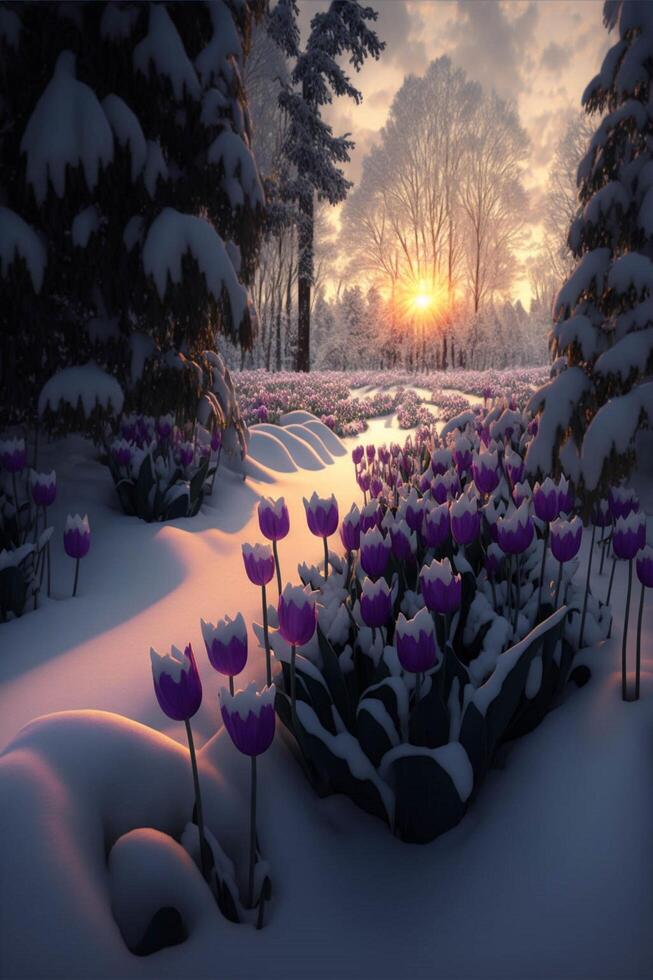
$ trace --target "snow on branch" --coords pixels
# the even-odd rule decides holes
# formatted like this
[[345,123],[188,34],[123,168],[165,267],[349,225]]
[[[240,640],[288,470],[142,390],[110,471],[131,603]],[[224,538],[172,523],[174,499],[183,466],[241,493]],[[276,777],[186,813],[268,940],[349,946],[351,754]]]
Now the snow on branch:
[[96,407],[119,414],[123,408],[124,397],[122,389],[116,378],[104,371],[93,361],[86,364],[64,368],[49,379],[44,386],[40,394],[38,404],[39,416],[49,409],[56,412],[62,402],[77,410],[80,403],[87,419]]
[[610,262],[610,250],[606,248],[598,248],[584,255],[573,273],[559,292],[555,300],[554,311],[556,316],[572,310],[576,305],[581,295],[589,290],[594,280],[596,284],[596,290],[599,294],[603,291],[605,278]]
[[69,50],[62,52],[57,61],[53,77],[38,101],[26,127],[21,143],[21,152],[27,155],[26,179],[33,187],[37,204],[42,205],[46,197],[49,178],[57,196],[61,198],[65,193],[66,166],[82,166],[88,189],[93,190],[96,186],[100,167],[108,165],[113,159],[113,134],[101,105],[92,89],[75,78],[75,55]]
[[554,450],[560,433],[567,431],[579,401],[590,388],[590,380],[581,368],[570,366],[532,396],[527,410],[534,413],[542,407],[537,434],[530,444],[526,458],[526,468],[531,475],[554,473]]
[[128,143],[131,157],[131,172],[132,180],[135,180],[144,168],[147,154],[146,141],[138,117],[120,97],[114,94],[110,94],[102,101],[102,106],[114,132],[118,145],[125,147]]
[[230,10],[223,0],[214,0],[209,4],[209,8],[213,29],[212,38],[195,59],[195,66],[204,87],[213,84],[217,78],[221,77],[229,79],[231,75],[230,59],[234,58],[239,66],[242,62],[242,41]]
[[[252,207],[264,204],[264,194],[253,155],[251,151],[242,138],[232,131],[225,129],[214,141],[208,149],[208,161],[213,164],[222,164],[227,184],[227,190],[235,184],[241,188]],[[232,206],[236,203],[230,194]]]
[[653,382],[648,382],[634,388],[625,395],[613,398],[600,408],[590,423],[583,441],[581,456],[581,463],[586,487],[591,491],[598,486],[604,466],[608,461],[613,451],[623,456],[633,444],[636,435],[644,420],[650,424],[653,419]]
[[247,308],[247,292],[238,280],[224,243],[212,225],[202,217],[181,213],[172,208],[165,208],[150,225],[143,249],[143,266],[146,274],[153,277],[160,299],[164,300],[169,280],[174,284],[180,284],[182,280],[182,256],[189,252],[205,277],[208,290],[218,303],[225,288],[228,294],[234,326],[240,324]]
[[653,326],[643,330],[637,330],[624,337],[598,358],[594,367],[595,373],[605,376],[613,375],[619,377],[621,381],[625,381],[634,373],[645,371],[653,354]]
[[0,275],[7,277],[9,268],[17,257],[23,258],[27,266],[35,291],[40,292],[43,281],[46,263],[46,249],[38,234],[22,217],[15,212],[5,207],[0,207]]
[[159,4],[151,4],[150,10],[148,35],[134,48],[133,57],[134,67],[147,76],[152,65],[156,73],[169,78],[176,99],[181,101],[185,92],[193,98],[199,99],[201,94],[200,84],[194,68],[188,57],[183,43],[174,24],[164,6]]

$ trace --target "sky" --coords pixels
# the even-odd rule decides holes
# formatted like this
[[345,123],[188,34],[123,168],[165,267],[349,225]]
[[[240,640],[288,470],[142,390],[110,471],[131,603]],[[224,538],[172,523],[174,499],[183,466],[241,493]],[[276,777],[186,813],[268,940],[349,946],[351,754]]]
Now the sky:
[[[362,161],[384,123],[393,98],[407,74],[422,74],[431,61],[445,53],[474,79],[516,103],[522,124],[531,138],[529,157],[525,163],[524,183],[529,193],[531,220],[524,257],[536,248],[540,234],[538,213],[556,143],[568,117],[580,110],[580,99],[585,86],[596,73],[612,40],[602,23],[602,0],[363,0],[378,11],[377,32],[387,47],[378,62],[368,61],[354,81],[364,96],[360,107],[341,99],[324,112],[336,133],[350,132],[357,145],[345,173],[354,183],[360,174]],[[327,7],[327,0],[299,0],[301,30],[304,37],[314,13]],[[515,287],[515,296],[527,305],[531,296],[526,278],[520,278]]]

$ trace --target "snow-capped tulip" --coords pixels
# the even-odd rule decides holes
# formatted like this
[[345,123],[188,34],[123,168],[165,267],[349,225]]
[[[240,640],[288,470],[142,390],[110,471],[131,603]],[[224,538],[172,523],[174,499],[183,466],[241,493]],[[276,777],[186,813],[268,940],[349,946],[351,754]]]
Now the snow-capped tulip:
[[392,551],[396,558],[402,561],[408,561],[412,559],[417,547],[416,534],[412,532],[406,521],[402,519],[390,527],[390,534]]
[[64,548],[67,555],[72,558],[78,560],[86,556],[90,548],[91,533],[88,518],[85,514],[83,518],[79,514],[71,515],[69,514],[66,519],[64,534]]
[[370,494],[372,498],[378,498],[382,494],[383,490],[383,481],[376,475],[371,478],[370,483]]
[[472,466],[472,475],[477,488],[482,494],[490,494],[495,490],[499,483],[498,460],[497,452],[490,452],[488,451],[475,454]]
[[261,532],[268,540],[275,541],[281,540],[286,537],[289,531],[289,513],[284,498],[280,497],[276,501],[271,498],[261,498],[258,507],[258,519]]
[[374,582],[366,577],[363,582],[360,603],[360,608],[362,619],[368,627],[375,628],[385,626],[390,618],[393,604],[392,591],[383,577]]
[[450,519],[452,536],[459,545],[467,545],[477,538],[480,530],[480,514],[478,510],[476,498],[464,493],[451,503],[450,510]]
[[521,456],[517,453],[513,451],[508,451],[505,458],[506,464],[506,468],[511,485],[514,485],[521,482],[524,472],[524,462]]
[[245,690],[239,690],[233,694],[224,687],[219,690],[219,699],[221,714],[225,728],[236,748],[242,753],[251,757],[263,754],[270,746],[274,738],[275,724],[274,702],[276,693],[274,685],[266,686],[260,693],[256,688],[256,684],[252,681]]
[[316,536],[324,538],[332,535],[337,530],[339,517],[337,500],[334,494],[329,498],[319,498],[315,491],[309,500],[303,498],[307,522],[310,531]]
[[116,439],[111,446],[111,453],[115,461],[118,466],[128,466],[132,458],[133,452],[131,445],[127,441],[126,439]]
[[352,504],[350,510],[341,523],[340,532],[341,540],[346,552],[357,551],[360,545],[361,525],[361,514],[356,504]]
[[51,506],[56,497],[56,475],[54,470],[48,474],[44,473],[39,473],[32,470],[30,476],[30,483],[32,498],[36,506],[45,508]]
[[179,464],[183,467],[189,466],[193,462],[194,456],[194,447],[192,443],[188,442],[181,442],[178,448],[178,458]]
[[647,545],[638,552],[636,560],[636,567],[638,579],[643,586],[647,588],[653,588],[653,548]]
[[613,547],[616,557],[620,559],[632,560],[640,549],[646,545],[646,524],[644,515],[631,511],[628,516],[617,518],[613,537]]
[[309,642],[315,633],[317,617],[314,598],[311,594],[301,587],[287,584],[279,598],[278,607],[278,613],[279,631],[284,640],[291,645],[301,646]]
[[448,540],[450,532],[450,527],[449,508],[447,503],[433,505],[425,509],[422,530],[424,541],[427,547],[434,548],[440,547]]
[[398,657],[403,669],[409,672],[420,674],[434,666],[437,659],[437,649],[434,625],[432,618],[427,609],[422,607],[412,619],[407,619],[404,614],[400,613],[396,623],[395,636],[395,641]]
[[555,484],[551,478],[547,477],[541,484],[539,482],[535,484],[532,496],[533,504],[536,516],[541,520],[546,522],[550,522],[556,519],[559,515],[559,507],[558,492]]
[[0,440],[0,466],[12,475],[22,471],[25,467],[27,463],[27,452],[24,438],[9,438],[4,440]]
[[561,475],[557,484],[558,494],[558,506],[561,513],[569,514],[573,509],[575,502],[575,495],[572,486],[565,476]]
[[175,420],[173,414],[168,414],[159,417],[156,422],[156,431],[159,438],[163,441],[169,439],[172,434],[174,428]]
[[529,502],[532,498],[532,490],[528,481],[514,483],[512,493],[513,501],[518,508],[525,500]]
[[357,481],[360,489],[365,493],[370,489],[371,478],[369,471],[363,471],[358,474]]
[[369,501],[362,509],[360,513],[360,531],[364,533],[373,527],[379,526],[382,516],[382,511],[376,499]]
[[410,491],[405,502],[405,520],[411,531],[417,531],[421,530],[423,519],[424,501],[418,495],[414,487]]
[[457,438],[453,455],[454,461],[459,474],[469,470],[472,464],[472,444],[466,436],[461,435]]
[[150,653],[155,693],[160,707],[169,718],[179,721],[188,721],[199,709],[202,698],[202,687],[191,645],[187,644],[183,654],[173,644],[170,654],[160,655],[151,647]]
[[434,451],[431,455],[431,469],[434,476],[444,475],[448,471],[452,464],[452,454],[450,450],[442,448]]
[[246,572],[251,582],[256,585],[263,586],[269,583],[273,579],[275,566],[272,551],[268,545],[258,543],[253,546],[249,544],[243,544],[242,549],[243,559]]
[[485,555],[484,564],[488,577],[491,579],[495,578],[501,568],[504,558],[504,554],[499,545],[493,542],[488,547]]
[[639,502],[636,493],[632,488],[622,487],[616,487],[609,490],[608,499],[612,516],[615,521],[621,517],[627,517],[632,513],[637,513],[639,510]]
[[242,613],[238,614],[233,620],[228,616],[218,622],[216,626],[201,619],[201,629],[209,660],[216,671],[232,678],[243,670],[247,661],[248,645],[248,637],[246,625]]
[[610,526],[612,522],[612,516],[608,500],[604,499],[600,499],[594,507],[592,514],[592,519],[595,526],[602,528]]
[[432,560],[430,564],[424,565],[420,572],[420,588],[426,605],[428,609],[439,614],[450,614],[460,607],[462,592],[462,580],[460,575],[454,575],[448,558],[444,558],[442,561]]
[[570,521],[566,521],[559,518],[552,522],[550,526],[551,544],[551,552],[558,562],[564,563],[574,558],[579,552],[582,540],[583,523],[580,517],[576,516]]
[[360,536],[360,563],[367,575],[374,579],[384,575],[391,549],[390,539],[382,534],[378,527],[374,527]]
[[509,555],[518,555],[523,553],[531,544],[534,532],[533,522],[528,510],[528,504],[525,500],[516,511],[503,518],[499,518],[497,522],[497,542],[502,551]]

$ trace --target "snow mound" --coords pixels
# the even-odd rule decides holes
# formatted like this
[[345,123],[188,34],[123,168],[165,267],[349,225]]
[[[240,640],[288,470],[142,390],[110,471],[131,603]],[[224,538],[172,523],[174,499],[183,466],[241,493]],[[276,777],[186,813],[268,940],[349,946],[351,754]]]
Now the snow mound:
[[333,456],[345,456],[349,452],[340,439],[331,429],[318,419],[306,421],[305,425],[309,430],[319,436],[323,442],[325,446]]
[[249,427],[250,434],[257,431],[266,433],[278,439],[286,448],[289,454],[298,467],[310,470],[324,469],[324,463],[313,449],[307,442],[284,427],[266,423],[261,423]]
[[318,435],[305,426],[300,424],[289,424],[284,427],[288,432],[292,433],[309,444],[325,464],[333,463],[333,458],[323,442]]
[[122,388],[115,378],[104,371],[95,363],[90,362],[86,364],[65,368],[51,377],[44,386],[39,396],[38,409],[41,416],[48,407],[55,412],[62,402],[69,405],[74,409],[81,403],[87,418],[96,406],[112,411],[117,414],[121,412],[124,400]]
[[250,438],[247,457],[273,471],[286,473],[295,472],[298,468],[283,442],[274,435],[267,432],[257,431],[256,426],[250,430]]

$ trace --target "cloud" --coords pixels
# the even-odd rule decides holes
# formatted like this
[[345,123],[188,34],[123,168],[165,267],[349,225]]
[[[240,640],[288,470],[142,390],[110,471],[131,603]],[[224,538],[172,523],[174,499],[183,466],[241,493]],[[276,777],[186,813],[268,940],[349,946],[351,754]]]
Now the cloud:
[[515,8],[495,0],[485,0],[481,4],[471,0],[458,0],[454,16],[445,27],[449,40],[453,46],[448,50],[453,60],[488,89],[494,88],[501,97],[516,98],[519,93],[528,89],[527,72],[530,59],[528,48],[533,43],[538,17],[538,5],[532,1],[515,15]]
[[543,50],[540,59],[540,66],[547,71],[556,71],[566,66],[572,52],[571,45],[562,45],[552,40]]
[[382,57],[386,63],[394,64],[404,72],[420,72],[426,68],[430,60],[425,43],[421,37],[423,22],[418,11],[413,10],[405,0],[378,0],[373,5],[379,15],[375,25],[379,36],[387,45]]

